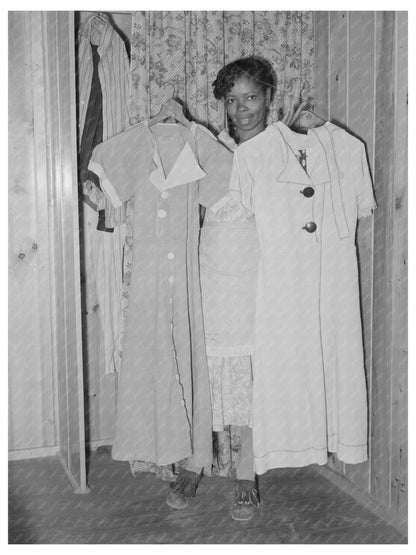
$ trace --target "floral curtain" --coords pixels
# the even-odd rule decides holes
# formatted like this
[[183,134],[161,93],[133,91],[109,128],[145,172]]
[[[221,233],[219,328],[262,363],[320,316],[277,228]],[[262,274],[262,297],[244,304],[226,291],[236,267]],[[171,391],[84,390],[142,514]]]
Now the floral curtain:
[[[139,11],[133,13],[131,49],[131,88],[129,100],[130,123],[134,124],[156,114],[164,101],[173,96],[182,101],[190,118],[218,132],[225,127],[225,113],[222,101],[217,101],[212,94],[212,84],[219,70],[227,63],[238,58],[251,55],[259,55],[270,61],[276,73],[277,87],[269,114],[269,122],[278,120],[289,107],[291,100],[296,104],[313,96],[312,84],[313,58],[313,12],[243,11]],[[238,459],[240,435],[238,428],[229,427],[223,432],[214,434],[214,473],[225,476],[232,475]],[[128,290],[131,266],[131,229],[132,206],[130,202],[127,207],[127,242],[125,250],[123,309],[124,314],[128,303]],[[151,470],[164,479],[172,479],[173,467],[160,468],[151,463],[131,461],[132,474],[145,470]]]
[[313,29],[313,12],[241,11],[222,12],[218,11],[161,11],[155,12],[142,11],[133,13],[131,53],[131,93],[129,103],[132,124],[158,112],[162,103],[173,95],[182,100],[192,118],[218,131],[224,127],[225,116],[222,102],[214,99],[212,92],[212,84],[219,70],[228,62],[241,57],[255,54],[268,59],[273,65],[277,78],[277,89],[269,117],[271,121],[279,120],[279,112],[288,108],[291,96],[295,102],[312,97]]

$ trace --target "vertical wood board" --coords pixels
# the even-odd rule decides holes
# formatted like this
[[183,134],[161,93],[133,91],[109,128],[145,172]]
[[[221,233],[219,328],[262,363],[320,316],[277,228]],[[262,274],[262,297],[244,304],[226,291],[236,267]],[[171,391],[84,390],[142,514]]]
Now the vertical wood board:
[[371,495],[385,507],[390,507],[390,469],[391,447],[390,443],[391,409],[392,345],[391,341],[392,327],[392,293],[393,217],[394,195],[393,191],[394,169],[394,59],[393,54],[394,46],[395,12],[377,12],[376,64],[377,69],[376,94],[376,128],[374,182],[378,205],[374,221],[374,310],[373,343],[372,417],[371,454]]
[[348,12],[342,11],[330,12],[329,31],[329,114],[330,120],[344,127],[348,125],[348,110],[347,110],[348,96]]
[[[348,89],[349,93],[348,110],[348,127],[351,132],[365,143],[370,168],[374,167],[373,163],[374,143],[375,82],[374,59],[374,12],[351,12],[348,14],[349,24],[348,56],[349,62]],[[372,324],[373,282],[373,218],[369,217],[359,220],[356,239],[359,268],[361,308],[366,375],[369,412],[371,412],[372,354]],[[369,461],[358,465],[346,465],[345,470],[346,476],[365,491],[369,491]]]
[[[328,99],[329,103],[329,119],[344,128],[347,124],[348,115],[347,108],[348,80],[347,51],[348,45],[348,13],[339,11],[341,12],[329,12],[329,77],[328,81],[329,87]],[[344,463],[338,460],[335,455],[330,455],[329,459],[328,466],[339,473],[344,475]]]
[[407,308],[408,304],[407,288],[408,284],[407,273],[407,254],[408,194],[407,173],[408,163],[407,120],[408,66],[407,45],[408,37],[406,12],[397,12],[395,24],[395,65],[395,119],[394,142],[394,205],[393,218],[392,303],[393,307],[392,338],[392,378],[391,445],[391,506],[398,514],[402,521],[406,523],[407,513],[407,493],[408,489],[407,476],[407,430],[407,361]]
[[51,327],[49,309],[48,286],[49,259],[48,244],[47,207],[45,203],[45,191],[37,182],[38,174],[43,170],[35,165],[35,126],[34,103],[35,85],[39,70],[39,61],[34,50],[35,35],[26,12],[9,12],[9,19],[9,246],[9,449],[14,450],[55,445],[55,426],[53,394],[53,383],[50,344]]
[[313,100],[314,111],[324,119],[329,119],[329,28],[329,12],[314,12],[314,45],[313,68],[314,95]]

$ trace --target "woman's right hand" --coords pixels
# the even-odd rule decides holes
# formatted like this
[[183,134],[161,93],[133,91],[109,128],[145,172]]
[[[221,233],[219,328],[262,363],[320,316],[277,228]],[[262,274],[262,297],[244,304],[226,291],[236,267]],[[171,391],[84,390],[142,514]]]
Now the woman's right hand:
[[209,209],[215,213],[217,213],[218,212],[226,206],[229,205],[234,205],[238,203],[241,197],[241,193],[239,191],[233,190],[229,190],[226,195],[209,208]]

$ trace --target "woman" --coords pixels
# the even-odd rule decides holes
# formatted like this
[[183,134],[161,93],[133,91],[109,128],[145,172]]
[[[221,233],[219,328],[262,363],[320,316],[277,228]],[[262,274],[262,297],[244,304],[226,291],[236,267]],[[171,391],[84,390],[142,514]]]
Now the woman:
[[[254,469],[258,475],[274,468],[301,467],[311,464],[326,464],[329,452],[335,453],[340,461],[353,465],[367,460],[367,407],[355,238],[357,219],[371,214],[376,206],[363,143],[339,127],[329,122],[309,130],[307,134],[295,133],[282,120],[265,127],[264,120],[272,88],[264,75],[255,83],[245,67],[244,76],[230,79],[232,85],[222,90],[238,144],[235,154],[229,195],[210,210],[226,211],[233,205],[246,210],[255,218],[260,248],[256,294],[254,337],[252,417]],[[237,498],[233,511],[233,518],[250,519],[258,503],[256,490],[253,486]]]
[[[252,358],[254,346],[255,297],[259,249],[256,228],[253,214],[238,201],[227,197],[206,212],[200,242],[201,281],[205,331],[213,415],[213,432],[222,432],[225,426],[238,426],[241,437],[241,447],[236,472],[235,498],[231,514],[235,520],[247,520],[252,517],[259,503],[258,491],[255,481],[251,426],[252,376]],[[215,98],[224,100],[228,118],[229,132],[222,131],[218,138],[229,148],[234,151],[239,144],[248,141],[266,128],[266,119],[275,84],[273,69],[267,61],[256,57],[249,57],[232,62],[220,70],[213,84]],[[167,503],[181,509],[186,503],[185,497],[195,495],[199,474],[195,473],[194,480],[188,471],[187,476],[182,474],[174,485]]]
[[[237,200],[230,199],[223,207],[221,202],[206,212],[200,243],[201,281],[206,341],[213,413],[213,430],[220,433],[227,425],[240,427],[241,445],[236,471],[235,497],[231,512],[232,518],[236,520],[247,520],[252,517],[259,503],[259,496],[255,479],[251,424],[252,386],[252,357],[254,350],[255,297],[259,251],[254,215]],[[266,119],[275,84],[274,74],[270,64],[259,58],[252,57],[238,60],[227,65],[219,72],[214,84],[214,98],[224,100],[227,113],[229,134],[224,130],[218,138],[232,150],[266,129]]]

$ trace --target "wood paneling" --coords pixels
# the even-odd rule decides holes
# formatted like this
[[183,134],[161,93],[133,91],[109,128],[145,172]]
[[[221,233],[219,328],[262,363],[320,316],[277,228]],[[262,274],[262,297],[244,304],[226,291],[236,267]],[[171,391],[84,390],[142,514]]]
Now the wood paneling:
[[391,447],[391,494],[390,505],[398,514],[400,518],[405,519],[407,510],[407,353],[407,308],[408,304],[407,287],[407,210],[408,202],[407,179],[408,156],[407,127],[407,69],[408,65],[407,46],[407,12],[397,12],[395,24],[395,44],[394,48],[395,58],[395,118],[394,141],[394,184],[392,290],[392,308],[393,312],[392,331],[392,375]]
[[[24,12],[9,12],[9,19],[9,450],[15,450],[54,446],[57,440],[55,413],[51,336],[49,241],[47,188],[43,184],[47,182],[46,167],[35,163],[40,146],[36,141],[35,107],[43,90],[37,87],[39,69],[36,45],[41,43],[34,36],[29,15]],[[44,147],[38,155],[46,155]]]
[[[347,121],[348,86],[348,66],[347,62],[348,44],[348,20],[347,11],[329,12],[328,49],[329,56],[328,65],[328,85],[329,89],[328,94],[328,118],[335,123],[343,122]],[[342,474],[344,471],[344,464],[339,461],[334,455],[330,455],[328,465]]]
[[341,122],[345,125],[347,120],[348,86],[348,19],[347,12],[340,11],[338,12],[330,12],[329,19],[329,119],[335,123]]
[[17,242],[12,244],[10,265],[13,287],[10,299],[12,325],[9,340],[12,350],[10,360],[10,394],[11,450],[56,446],[65,471],[74,486],[82,492],[86,490],[83,381],[82,370],[78,210],[78,192],[76,174],[76,128],[74,26],[72,12],[37,12],[10,12],[10,71],[11,77],[9,95],[12,107],[10,115],[11,160],[14,168],[10,175],[10,199],[13,207],[9,225]]
[[329,118],[329,58],[328,54],[329,42],[329,12],[314,12],[314,56],[313,79],[314,96],[313,101],[315,112],[324,119]]
[[[365,143],[378,206],[374,216],[360,221],[357,232],[362,308],[363,333],[369,404],[369,461],[361,465],[341,465],[332,458],[328,466],[366,492],[369,497],[385,508],[390,516],[403,523],[406,518],[407,496],[407,272],[407,12],[316,12],[315,16],[314,103],[323,114],[326,100],[330,119],[360,138]],[[325,93],[324,82],[328,83],[329,92]],[[321,92],[322,100],[316,97]]]
[[[349,93],[347,119],[348,129],[366,143],[367,154],[370,167],[374,168],[374,100],[375,96],[374,37],[375,30],[374,25],[375,17],[373,12],[348,12],[348,89]],[[373,320],[372,316],[373,294],[373,244],[374,240],[373,231],[374,223],[373,218],[364,218],[358,223],[357,240],[359,260],[360,285],[365,362],[367,385],[369,392],[372,386],[372,330]],[[360,465],[346,465],[345,474],[354,482],[365,490],[369,490],[369,461]],[[371,397],[369,397],[369,413],[371,413]],[[369,420],[369,433],[371,436],[371,420]]]
[[391,341],[393,309],[392,302],[393,217],[394,196],[393,183],[394,153],[393,149],[394,133],[394,51],[394,12],[377,13],[376,26],[376,106],[374,184],[378,207],[374,219],[374,275],[373,350],[372,410],[371,415],[372,422],[371,447],[372,458],[371,479],[371,494],[385,506],[389,506],[390,488],[390,480],[389,469],[391,452],[390,437],[391,405],[391,388],[392,370],[391,363],[392,345]]

